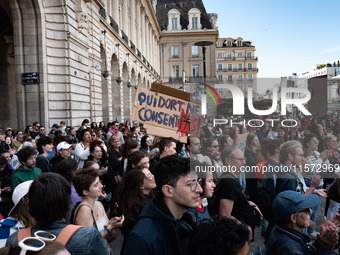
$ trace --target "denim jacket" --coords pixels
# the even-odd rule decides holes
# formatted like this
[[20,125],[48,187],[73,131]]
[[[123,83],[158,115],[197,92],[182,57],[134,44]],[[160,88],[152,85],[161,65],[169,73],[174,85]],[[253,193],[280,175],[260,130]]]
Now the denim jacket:
[[[92,227],[85,227],[80,229],[73,235],[69,241],[66,246],[67,250],[73,255],[91,255],[91,254],[95,255],[99,254],[108,255],[109,251],[107,247],[106,242],[101,235],[99,231]],[[65,227],[70,224],[63,221],[57,220],[47,227],[40,227],[36,224],[32,229],[32,233],[37,232],[35,231],[41,230],[49,232],[57,236]],[[6,245],[18,245],[17,235],[18,231],[10,236],[7,240]]]

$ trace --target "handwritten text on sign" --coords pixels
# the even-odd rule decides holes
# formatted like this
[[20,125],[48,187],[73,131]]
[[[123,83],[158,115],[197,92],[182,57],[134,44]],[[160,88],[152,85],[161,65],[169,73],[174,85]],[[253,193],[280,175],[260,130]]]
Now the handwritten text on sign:
[[134,108],[133,111],[133,120],[143,123],[182,133],[182,135],[187,134],[199,134],[200,128],[202,121],[200,114],[201,110],[199,105],[163,94],[149,91],[142,88],[138,88],[136,95]]

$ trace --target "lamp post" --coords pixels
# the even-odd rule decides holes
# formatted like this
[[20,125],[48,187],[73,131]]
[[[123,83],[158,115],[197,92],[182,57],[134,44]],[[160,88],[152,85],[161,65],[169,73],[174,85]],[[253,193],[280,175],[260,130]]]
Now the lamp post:
[[[201,42],[197,42],[193,45],[198,46],[202,46],[203,64],[203,73],[204,83],[206,83],[206,46],[209,46],[213,44],[213,42],[209,41],[199,41]],[[202,95],[201,100],[201,113],[202,115],[206,115],[207,110],[206,108],[207,102],[206,104],[207,98],[206,99],[206,94],[205,91]],[[204,87],[205,89],[205,86]]]
[[203,71],[204,83],[206,83],[206,46],[209,46],[213,44],[213,42],[209,41],[199,41],[201,42],[197,42],[193,45],[198,46],[202,46],[203,60]]
[[106,30],[102,30],[101,32],[104,36],[104,49],[105,59],[104,63],[105,65],[105,69],[102,73],[102,75],[105,79],[106,80],[110,75],[109,71],[107,69],[107,64],[106,51],[105,53],[106,49],[106,35],[107,31]]
[[116,81],[118,84],[119,85],[121,84],[122,80],[120,76],[120,65],[119,61],[120,57],[120,51],[119,49],[120,45],[118,42],[115,46],[117,47],[118,51],[118,75],[119,75]]

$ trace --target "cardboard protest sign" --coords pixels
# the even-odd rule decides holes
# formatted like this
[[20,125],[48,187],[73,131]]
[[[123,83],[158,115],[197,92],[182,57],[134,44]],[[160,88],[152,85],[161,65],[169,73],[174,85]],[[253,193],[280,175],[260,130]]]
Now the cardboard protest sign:
[[236,142],[236,146],[238,146],[241,150],[244,153],[246,146],[246,139],[248,134],[239,134],[237,139]]
[[132,116],[132,120],[143,124],[149,134],[165,137],[171,137],[182,142],[186,142],[187,136],[188,134],[199,135],[202,122],[202,116],[200,115],[201,109],[200,105],[158,92],[149,91],[140,87],[138,87],[136,94]]

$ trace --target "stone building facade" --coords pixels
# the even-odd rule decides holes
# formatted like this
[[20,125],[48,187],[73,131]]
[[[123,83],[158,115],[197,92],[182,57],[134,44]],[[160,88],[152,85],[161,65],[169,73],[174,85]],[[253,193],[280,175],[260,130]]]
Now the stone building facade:
[[[217,14],[207,13],[202,0],[188,1],[182,1],[162,0],[157,2],[157,16],[160,27],[162,31],[162,36],[160,41],[161,61],[161,76],[163,84],[187,91],[192,93],[194,100],[201,100],[201,92],[197,89],[199,83],[204,81],[203,48],[194,44],[201,42],[210,42],[211,45],[205,46],[206,72],[206,83],[212,86],[216,83],[216,59],[215,54],[218,37],[218,29],[216,25],[217,19]],[[216,116],[216,111],[215,107],[208,107],[207,116]],[[208,97],[207,104],[213,106],[212,100]]]
[[[161,33],[156,16],[156,1],[144,0],[5,0],[0,2],[0,88],[1,92],[0,115],[0,122],[3,127],[23,128],[35,121],[39,121],[47,127],[62,120],[66,121],[66,125],[79,126],[84,117],[97,122],[103,120],[107,122],[116,118],[122,122],[129,119],[131,114],[136,86],[141,86],[148,89],[153,81],[160,81],[160,44],[159,40]],[[27,73],[39,75],[39,81],[35,83],[22,85],[22,75]]]
[[[226,84],[232,84],[239,87],[242,91],[246,92],[248,87],[251,86],[253,89],[253,98],[256,94],[257,90],[257,76],[258,70],[257,66],[258,58],[255,54],[255,47],[251,41],[246,41],[239,37],[235,39],[230,37],[228,38],[219,38],[216,45],[216,72],[217,78],[219,83]],[[222,97],[227,98],[231,98],[231,93],[223,90]]]

